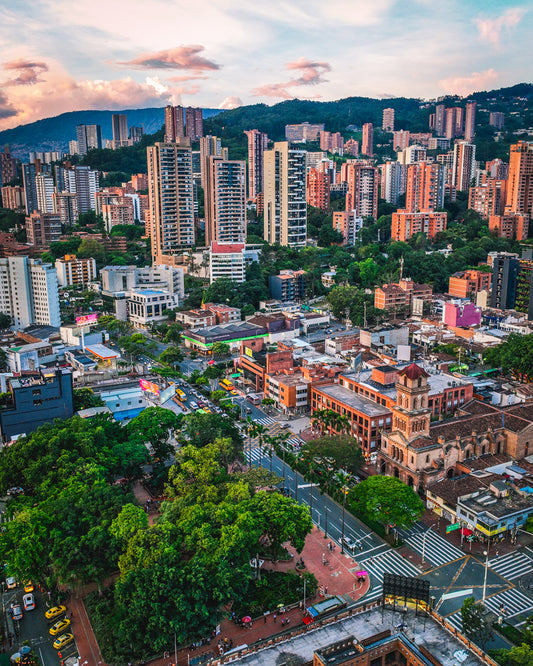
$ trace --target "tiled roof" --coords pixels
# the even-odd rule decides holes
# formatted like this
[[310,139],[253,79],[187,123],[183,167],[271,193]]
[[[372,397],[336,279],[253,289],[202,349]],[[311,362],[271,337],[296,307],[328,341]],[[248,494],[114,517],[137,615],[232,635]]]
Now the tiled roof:
[[420,377],[429,377],[429,374],[422,368],[415,363],[411,363],[410,365],[402,369],[399,373],[400,376],[405,376],[412,380],[418,379]]

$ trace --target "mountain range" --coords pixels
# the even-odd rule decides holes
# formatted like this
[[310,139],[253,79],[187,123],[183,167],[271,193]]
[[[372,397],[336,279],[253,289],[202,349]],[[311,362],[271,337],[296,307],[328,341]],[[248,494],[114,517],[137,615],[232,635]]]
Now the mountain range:
[[[26,160],[30,151],[68,151],[69,141],[76,139],[76,126],[82,124],[97,124],[101,126],[103,140],[112,138],[112,127],[111,118],[113,114],[119,113],[127,115],[128,127],[137,126],[143,126],[145,134],[152,134],[159,130],[164,124],[164,107],[154,107],[156,108],[130,109],[118,111],[104,110],[92,110],[67,112],[54,117],[47,118],[0,132],[0,147],[9,143],[13,156]],[[217,109],[203,109],[203,118],[209,118],[221,112]]]
[[[365,122],[371,122],[380,127],[382,109],[389,107],[394,108],[396,113],[396,127],[413,131],[427,131],[428,119],[432,104],[420,99],[409,98],[377,99],[362,97],[350,97],[334,101],[287,100],[273,105],[259,104],[244,106],[231,110],[203,109],[204,119],[212,119],[208,124],[209,132],[227,136],[242,134],[242,130],[255,127],[269,134],[271,138],[279,140],[283,137],[285,124],[305,121],[314,122],[324,122],[329,131],[344,131],[347,127],[358,126]],[[45,119],[0,132],[0,145],[9,144],[13,155],[25,160],[30,151],[68,150],[68,142],[76,138],[76,126],[80,124],[100,124],[103,138],[112,138],[111,117],[114,113],[127,114],[128,126],[143,126],[146,134],[153,134],[164,125],[164,107],[115,111],[76,111]],[[531,100],[533,96],[533,84],[522,83],[511,87],[474,93],[467,98],[477,100],[479,109],[490,110],[513,111],[514,115],[506,118],[509,126],[528,127],[533,123]],[[437,101],[448,106],[465,105],[462,98],[450,96]]]

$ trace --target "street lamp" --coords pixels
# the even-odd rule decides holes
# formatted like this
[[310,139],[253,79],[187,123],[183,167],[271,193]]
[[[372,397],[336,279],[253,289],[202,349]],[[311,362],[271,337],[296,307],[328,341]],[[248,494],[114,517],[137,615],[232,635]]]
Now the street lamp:
[[485,556],[485,565],[483,589],[482,601],[483,605],[485,603],[486,595],[487,574],[488,572],[488,562],[490,546],[490,537],[489,537],[487,545],[487,550],[482,552]]
[[437,524],[438,523],[434,523],[425,530],[423,536],[423,540],[422,559],[422,565],[424,565],[425,559],[425,554],[426,538],[427,534],[431,529],[431,528]]
[[345,484],[342,487],[343,496],[342,513],[342,519],[341,542],[341,554],[344,554],[344,542],[345,520],[345,511],[346,497],[347,493]]

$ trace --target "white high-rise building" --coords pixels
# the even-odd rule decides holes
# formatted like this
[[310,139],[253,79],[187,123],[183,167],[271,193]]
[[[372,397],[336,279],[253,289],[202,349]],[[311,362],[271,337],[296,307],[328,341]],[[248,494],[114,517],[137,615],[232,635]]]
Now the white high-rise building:
[[400,196],[406,192],[406,166],[398,162],[388,161],[382,167],[381,196],[389,203],[396,204]]
[[44,173],[36,174],[35,180],[37,199],[37,210],[42,213],[54,213],[54,200],[53,196],[55,191],[54,180],[52,176]]
[[44,264],[39,260],[23,256],[14,256],[0,259],[0,310],[12,317],[14,327],[20,329],[32,325],[47,325],[59,327],[61,322],[60,316],[57,271],[51,264]]
[[292,247],[301,247],[306,245],[307,217],[305,151],[290,149],[288,142],[275,142],[273,150],[264,151],[264,237],[267,242]]

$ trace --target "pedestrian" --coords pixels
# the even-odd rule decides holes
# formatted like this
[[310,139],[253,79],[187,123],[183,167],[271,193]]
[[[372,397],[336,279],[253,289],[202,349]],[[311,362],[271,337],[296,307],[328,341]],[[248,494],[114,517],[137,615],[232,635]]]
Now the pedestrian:
[[326,586],[324,586],[324,593],[326,597],[328,593],[328,587]]
[[267,622],[267,616],[268,615],[264,614],[264,624],[268,623]]
[[275,613],[274,612],[273,617],[274,623],[276,623],[277,619],[277,614]]

